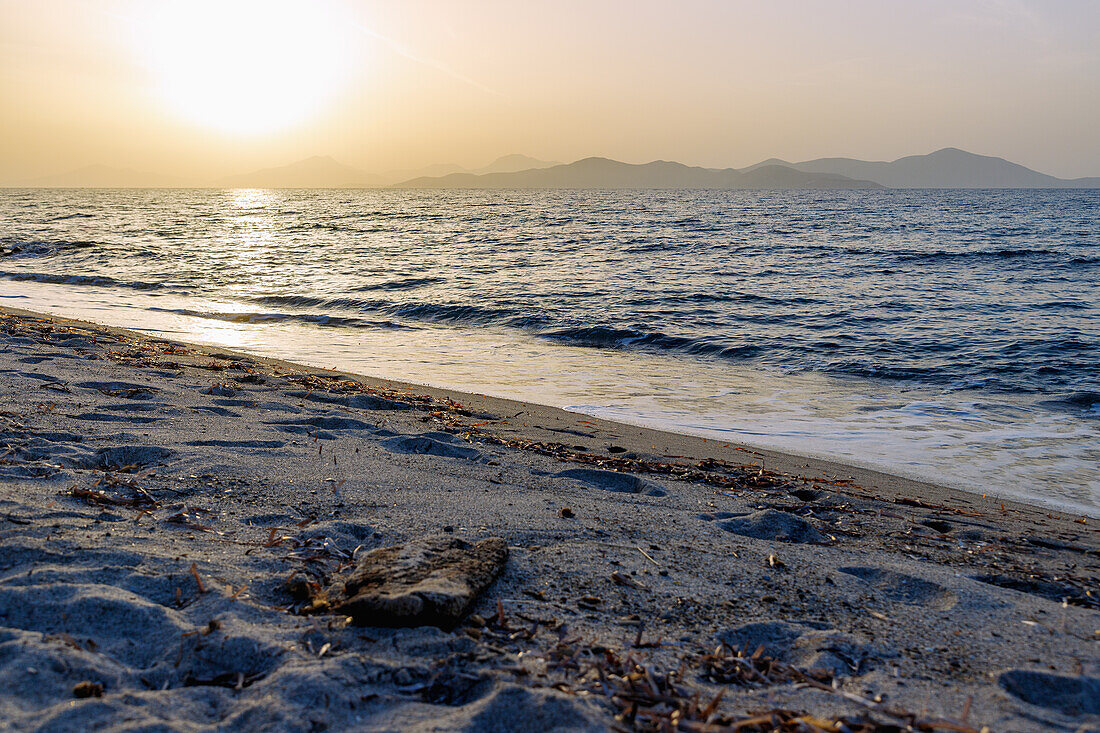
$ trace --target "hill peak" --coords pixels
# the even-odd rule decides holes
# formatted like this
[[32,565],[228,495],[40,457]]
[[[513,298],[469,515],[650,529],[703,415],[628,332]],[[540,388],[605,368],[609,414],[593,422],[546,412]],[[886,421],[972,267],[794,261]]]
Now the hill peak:
[[514,153],[501,156],[488,165],[479,169],[467,171],[476,174],[503,173],[510,173],[524,170],[548,168],[561,164],[555,161],[546,161],[522,154]]
[[946,147],[937,150],[924,156],[907,156],[910,157],[954,157],[977,158],[988,158],[994,156],[986,156],[974,153],[955,147]]
[[491,163],[489,167],[503,164],[537,164],[545,162],[532,157],[517,153],[501,155]]
[[285,166],[288,168],[292,167],[331,168],[339,168],[342,169],[350,167],[339,162],[331,156],[323,155],[315,155],[296,161]]

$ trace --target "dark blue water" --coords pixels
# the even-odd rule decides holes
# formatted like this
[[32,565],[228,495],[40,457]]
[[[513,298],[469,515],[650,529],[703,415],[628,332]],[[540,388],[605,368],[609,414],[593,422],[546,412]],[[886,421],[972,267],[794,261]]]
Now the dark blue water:
[[875,387],[969,394],[973,401],[1026,398],[1031,408],[1095,421],[1100,415],[1100,194],[1097,190],[467,192],[369,191],[85,191],[8,190],[0,194],[0,279],[111,294],[122,302],[140,296],[147,312],[248,325],[299,324],[323,344],[333,331],[391,332],[413,343],[421,332],[494,330],[531,342],[665,358],[681,372],[703,364],[792,375],[816,373]]

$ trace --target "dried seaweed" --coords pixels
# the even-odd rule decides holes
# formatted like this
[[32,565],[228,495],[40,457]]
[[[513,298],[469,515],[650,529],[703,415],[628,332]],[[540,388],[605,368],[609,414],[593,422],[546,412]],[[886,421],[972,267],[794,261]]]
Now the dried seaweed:
[[[802,670],[772,658],[759,649],[749,656],[725,645],[708,654],[686,658],[679,669],[661,672],[647,665],[633,650],[621,651],[566,638],[564,627],[560,628],[561,640],[547,654],[546,663],[553,680],[545,685],[566,693],[603,699],[614,714],[618,730],[645,733],[669,731],[742,731],[746,733],[897,733],[904,731],[955,731],[959,733],[980,733],[966,722],[969,710],[964,710],[961,721],[926,718],[843,691],[831,685],[831,677],[824,671]],[[728,689],[704,693],[688,680],[694,674],[707,683],[747,687],[761,687],[788,683],[840,696],[860,707],[859,713],[843,715],[818,715],[787,709],[734,712],[723,711],[722,703]],[[518,668],[516,674],[527,675],[527,668]]]
[[134,484],[123,482],[108,484],[112,487],[123,487],[131,490],[128,495],[96,488],[100,482],[98,481],[90,487],[74,486],[62,494],[84,501],[89,504],[101,506],[127,507],[137,509],[149,509],[159,507],[158,502],[143,489]]

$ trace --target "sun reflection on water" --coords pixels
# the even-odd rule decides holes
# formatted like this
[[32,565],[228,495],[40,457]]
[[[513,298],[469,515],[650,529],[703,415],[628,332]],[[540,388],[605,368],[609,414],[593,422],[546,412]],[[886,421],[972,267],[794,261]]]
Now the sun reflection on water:
[[[234,273],[234,280],[225,284],[232,297],[249,297],[264,291],[276,267],[275,242],[277,231],[277,218],[273,209],[279,197],[276,191],[261,189],[239,189],[227,192],[229,200],[226,216],[232,234],[220,243],[227,272]],[[246,309],[243,304],[225,304],[229,312],[240,312]]]

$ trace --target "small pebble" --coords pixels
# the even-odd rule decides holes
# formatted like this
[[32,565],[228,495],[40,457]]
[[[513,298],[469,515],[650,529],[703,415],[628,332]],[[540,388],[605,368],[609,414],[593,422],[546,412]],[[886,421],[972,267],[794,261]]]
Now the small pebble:
[[87,681],[83,681],[76,684],[73,688],[73,694],[75,698],[82,699],[97,697],[102,697],[104,689],[102,683]]

